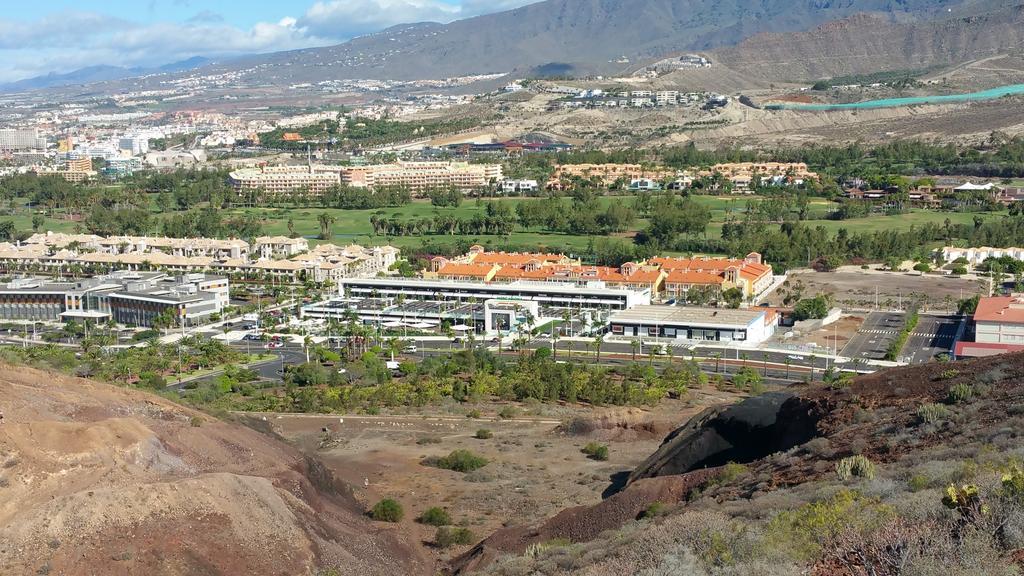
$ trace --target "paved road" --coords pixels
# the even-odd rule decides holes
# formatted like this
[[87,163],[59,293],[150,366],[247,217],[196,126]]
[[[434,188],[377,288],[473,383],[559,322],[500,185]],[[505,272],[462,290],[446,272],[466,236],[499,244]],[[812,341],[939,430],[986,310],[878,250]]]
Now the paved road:
[[918,323],[903,350],[902,356],[909,359],[910,363],[922,363],[930,361],[940,354],[945,353],[950,353],[961,319],[955,316],[942,316],[920,315]]
[[879,312],[871,312],[865,319],[857,334],[854,335],[843,349],[839,355],[850,358],[859,358],[867,360],[883,360],[890,344],[896,337],[904,325],[904,317],[903,313]]

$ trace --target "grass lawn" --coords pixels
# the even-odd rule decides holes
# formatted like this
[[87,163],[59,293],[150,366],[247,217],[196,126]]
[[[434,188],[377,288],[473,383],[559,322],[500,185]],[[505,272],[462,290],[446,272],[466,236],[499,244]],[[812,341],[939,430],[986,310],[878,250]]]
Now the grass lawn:
[[[483,209],[489,200],[467,200],[458,208],[434,207],[427,201],[418,201],[402,207],[365,210],[326,209],[317,207],[299,208],[237,208],[224,211],[225,216],[247,214],[262,217],[264,233],[268,235],[289,235],[288,220],[293,219],[295,232],[310,239],[312,245],[322,243],[316,237],[319,233],[318,215],[326,211],[336,218],[333,241],[338,244],[357,243],[364,245],[391,244],[400,248],[419,247],[425,239],[443,243],[465,240],[474,243],[487,243],[499,247],[539,246],[553,251],[577,254],[583,251],[591,240],[597,240],[605,236],[577,236],[550,232],[537,228],[526,230],[519,229],[507,237],[458,235],[452,236],[416,236],[392,238],[373,236],[369,220],[372,215],[398,219],[431,218],[440,213],[466,218]],[[929,223],[942,224],[947,218],[954,224],[972,224],[975,213],[939,212],[915,210],[907,214],[894,216],[874,215],[870,217],[840,221],[814,219],[803,222],[808,226],[822,226],[833,233],[844,227],[851,233],[907,229],[911,226]],[[743,214],[749,201],[758,202],[757,196],[693,196],[695,201],[705,205],[711,210],[712,220],[707,230],[707,237],[720,238],[722,223],[730,216]],[[74,232],[79,223],[70,220],[47,218],[40,230],[60,232]],[[12,215],[0,219],[12,219],[19,230],[31,230],[32,212],[20,205]],[[823,218],[836,204],[820,199],[811,199],[811,216]],[[633,204],[634,196],[607,196],[600,199],[602,204],[619,203]],[[503,198],[494,200],[508,205],[514,211],[518,203],[538,201],[532,198]],[[983,219],[1001,218],[1006,213],[981,213]],[[640,218],[633,227],[639,231],[648,224]]]

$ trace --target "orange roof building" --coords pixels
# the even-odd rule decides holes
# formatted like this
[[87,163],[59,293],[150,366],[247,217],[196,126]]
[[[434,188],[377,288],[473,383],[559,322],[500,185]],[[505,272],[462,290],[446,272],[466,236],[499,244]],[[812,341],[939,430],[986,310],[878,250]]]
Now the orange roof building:
[[772,267],[764,263],[760,254],[752,253],[743,259],[709,258],[702,257],[692,258],[672,258],[658,257],[648,260],[646,265],[655,266],[668,273],[664,283],[667,297],[683,299],[691,287],[709,287],[721,291],[736,287],[740,288],[747,299],[762,293],[770,287],[773,280]]

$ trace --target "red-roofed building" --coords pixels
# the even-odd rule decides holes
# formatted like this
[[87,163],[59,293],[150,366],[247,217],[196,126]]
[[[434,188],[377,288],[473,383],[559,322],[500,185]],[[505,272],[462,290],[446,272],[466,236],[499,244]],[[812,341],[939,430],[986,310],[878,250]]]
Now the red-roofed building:
[[973,318],[975,330],[975,342],[957,342],[955,350],[956,357],[989,356],[1009,352],[1024,350],[1024,295],[989,297],[980,299]]
[[686,293],[693,287],[714,289],[720,291],[735,287],[741,288],[745,297],[750,298],[762,293],[771,286],[773,280],[772,267],[762,262],[761,254],[752,253],[743,259],[708,258],[704,257],[692,258],[676,258],[658,257],[648,260],[647,265],[657,267],[666,272],[665,289],[667,298],[685,299]]

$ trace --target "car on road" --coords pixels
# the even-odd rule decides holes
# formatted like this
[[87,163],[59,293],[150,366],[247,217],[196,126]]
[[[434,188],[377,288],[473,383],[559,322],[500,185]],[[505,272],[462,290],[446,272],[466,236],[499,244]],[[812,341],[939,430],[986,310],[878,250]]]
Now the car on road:
[[805,360],[805,356],[798,355],[792,354],[794,355],[788,355],[787,358],[791,360],[801,361]]
[[283,347],[282,343],[278,341],[273,341],[267,344],[267,349],[278,349]]
[[417,353],[417,346],[413,345],[408,345],[403,348],[403,353],[408,354],[413,354]]

